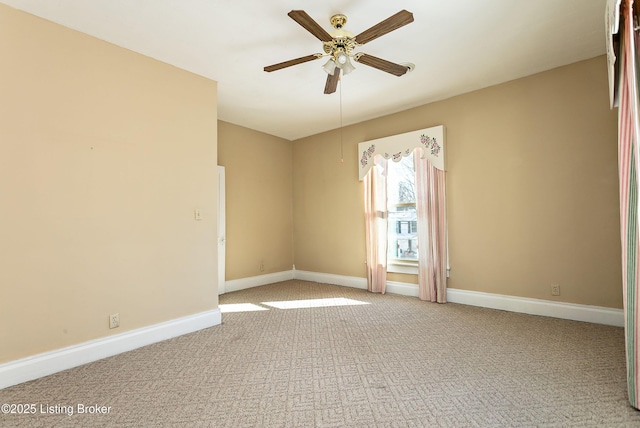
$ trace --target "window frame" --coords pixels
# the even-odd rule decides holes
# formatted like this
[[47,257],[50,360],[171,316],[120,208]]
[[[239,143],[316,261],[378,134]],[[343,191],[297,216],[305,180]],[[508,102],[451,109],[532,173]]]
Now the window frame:
[[[410,207],[414,207],[414,210],[417,210],[417,201],[409,202],[387,203],[386,207],[387,213],[387,220],[389,223],[387,227],[387,272],[396,273],[418,275],[419,259],[402,259],[390,256],[390,248],[393,241],[397,242],[397,234],[393,234],[389,231],[396,228],[396,225],[391,224],[390,212],[398,212],[400,207],[405,208]],[[410,156],[413,160],[414,153],[412,152]],[[415,173],[413,176],[414,184],[415,186]],[[388,191],[389,181],[387,181],[387,193]],[[393,160],[387,160],[390,164]],[[417,228],[417,218],[416,221],[416,230]],[[413,220],[409,220],[411,223]]]

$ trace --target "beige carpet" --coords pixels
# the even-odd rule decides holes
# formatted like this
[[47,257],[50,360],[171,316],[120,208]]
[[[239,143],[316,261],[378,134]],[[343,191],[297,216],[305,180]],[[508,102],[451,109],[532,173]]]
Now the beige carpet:
[[[625,427],[640,426],[640,413],[627,405],[623,334],[620,328],[512,313],[453,304],[437,305],[402,296],[372,294],[362,290],[298,281],[288,281],[220,296],[221,305],[253,303],[252,308],[266,310],[224,313],[222,325],[120,355],[0,391],[0,402],[69,406],[86,405],[111,406],[109,414],[38,414],[34,416],[0,415],[0,426],[23,427],[160,426],[267,427],[562,427],[572,426]],[[334,306],[279,309],[264,302],[335,298]]]

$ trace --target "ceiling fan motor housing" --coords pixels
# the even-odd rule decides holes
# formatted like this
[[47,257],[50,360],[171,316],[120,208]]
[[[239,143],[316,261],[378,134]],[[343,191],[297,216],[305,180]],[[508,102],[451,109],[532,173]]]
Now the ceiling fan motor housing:
[[328,42],[323,42],[323,48],[326,54],[332,54],[335,60],[341,51],[350,56],[352,51],[357,45],[354,34],[342,28],[347,21],[347,17],[342,14],[336,14],[331,17],[330,22],[335,29],[335,30],[329,33],[332,38],[332,40]]

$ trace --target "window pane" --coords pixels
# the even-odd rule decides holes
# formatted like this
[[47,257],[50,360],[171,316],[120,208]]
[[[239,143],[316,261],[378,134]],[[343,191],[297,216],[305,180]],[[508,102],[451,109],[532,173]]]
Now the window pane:
[[412,261],[418,261],[417,222],[417,217],[415,201],[415,190],[413,154],[398,162],[388,161],[387,189],[388,205],[388,259],[394,259]]
[[395,162],[391,160],[388,161],[388,173],[387,180],[388,204],[393,205],[411,203],[415,204],[415,178],[413,156],[413,152],[411,155],[404,158],[399,162]]
[[388,234],[389,239],[388,246],[388,257],[391,259],[418,260],[417,221],[417,216],[415,204],[410,206],[393,206],[389,207],[389,212],[388,223],[389,227]]

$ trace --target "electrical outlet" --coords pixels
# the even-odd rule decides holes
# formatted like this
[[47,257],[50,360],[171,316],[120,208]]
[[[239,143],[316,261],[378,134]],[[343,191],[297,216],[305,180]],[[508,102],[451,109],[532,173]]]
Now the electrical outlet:
[[560,296],[560,285],[556,284],[553,284],[551,287],[551,295],[554,296]]
[[111,314],[109,317],[109,328],[112,329],[119,327],[119,313],[115,313],[117,314]]
[[260,272],[264,272],[264,262],[261,262],[260,267]]

